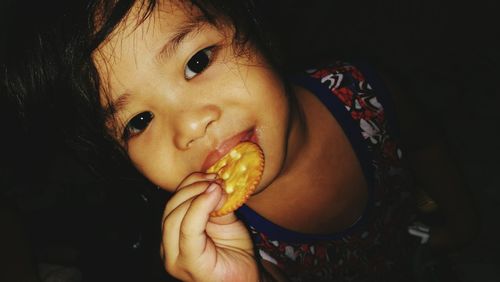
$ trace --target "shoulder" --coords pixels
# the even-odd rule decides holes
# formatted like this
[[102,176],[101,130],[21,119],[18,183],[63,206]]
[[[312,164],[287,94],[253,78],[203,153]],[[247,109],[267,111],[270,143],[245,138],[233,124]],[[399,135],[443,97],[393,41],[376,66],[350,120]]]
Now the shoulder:
[[399,128],[395,117],[392,100],[388,89],[383,81],[375,70],[367,64],[343,62],[338,61],[329,65],[323,67],[310,69],[305,72],[300,79],[296,80],[302,86],[308,89],[318,97],[330,110],[342,124],[354,122],[352,129],[360,127],[364,129],[368,128],[370,132],[370,136],[380,131],[376,128],[385,127],[387,122],[389,133],[394,136],[399,136]]
[[[374,68],[367,64],[356,62],[354,63],[341,61],[337,61],[320,67],[306,69],[302,74],[302,82],[310,86],[318,83],[327,88],[335,95],[339,97],[346,105],[351,106],[345,99],[350,98],[344,96],[353,96],[369,102],[381,102],[376,100],[380,99],[384,101],[388,91],[387,88]],[[373,106],[378,106],[374,104]]]
[[342,61],[337,61],[327,65],[316,67],[309,68],[305,70],[306,75],[311,78],[315,79],[319,79],[322,83],[326,84],[330,89],[334,88],[338,88],[347,84],[355,82],[364,81],[365,78],[361,71],[359,67],[351,63]]
[[351,112],[355,111],[358,103],[373,112],[383,112],[384,118],[388,120],[392,133],[401,138],[410,149],[419,147],[433,140],[439,134],[438,129],[434,124],[435,118],[431,112],[423,106],[421,102],[411,95],[411,89],[398,81],[392,73],[364,62],[351,62],[337,61],[324,66],[308,69],[302,74],[304,83],[315,93],[319,92],[318,87],[314,88],[314,83],[329,89],[331,93],[338,97]]

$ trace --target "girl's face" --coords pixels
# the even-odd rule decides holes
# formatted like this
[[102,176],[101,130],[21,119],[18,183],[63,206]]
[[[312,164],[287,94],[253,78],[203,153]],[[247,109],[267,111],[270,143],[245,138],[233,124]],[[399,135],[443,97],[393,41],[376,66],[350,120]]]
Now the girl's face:
[[257,191],[262,190],[278,175],[285,157],[289,110],[284,86],[279,77],[256,50],[248,45],[243,53],[236,51],[231,41],[233,33],[230,28],[217,28],[202,20],[199,13],[177,5],[160,1],[153,14],[137,27],[139,7],[134,8],[113,34],[94,54],[94,59],[102,81],[101,98],[104,108],[111,100],[116,110],[117,132],[115,136],[126,149],[133,163],[150,181],[171,192],[189,173],[203,171],[238,143],[247,140],[258,143],[264,151],[266,164],[263,179]]

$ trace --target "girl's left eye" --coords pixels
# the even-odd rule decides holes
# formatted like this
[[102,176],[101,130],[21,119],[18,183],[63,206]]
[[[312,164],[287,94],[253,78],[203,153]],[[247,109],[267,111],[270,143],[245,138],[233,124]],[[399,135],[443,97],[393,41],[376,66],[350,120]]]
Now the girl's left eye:
[[192,57],[190,58],[185,67],[184,73],[185,79],[189,80],[193,78],[197,75],[204,71],[210,64],[212,62],[214,50],[213,49],[214,47],[212,46],[199,51]]
[[154,117],[153,113],[148,111],[147,111],[140,113],[132,118],[126,125],[123,132],[122,136],[123,140],[127,141],[131,138],[139,134],[146,129]]

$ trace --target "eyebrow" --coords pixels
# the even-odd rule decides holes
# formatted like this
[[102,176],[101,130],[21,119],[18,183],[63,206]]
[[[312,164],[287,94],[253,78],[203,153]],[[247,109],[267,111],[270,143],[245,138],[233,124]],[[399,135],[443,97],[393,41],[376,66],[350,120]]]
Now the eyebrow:
[[169,58],[176,53],[179,47],[183,42],[187,38],[193,36],[201,31],[202,29],[208,22],[205,17],[198,17],[180,25],[167,42],[163,46],[155,57],[155,61],[158,62]]
[[116,99],[112,101],[108,100],[108,102],[104,108],[104,121],[107,122],[117,113],[123,110],[129,102],[129,97],[130,99],[131,94],[127,93],[125,93],[121,95]]
[[[173,56],[177,52],[179,47],[183,42],[187,38],[199,32],[209,22],[204,16],[200,16],[183,23],[179,25],[176,31],[171,34],[173,34],[167,41],[156,55],[155,54],[154,61],[159,62],[167,59]],[[115,114],[121,111],[126,107],[129,102],[131,94],[127,93],[124,93],[114,100],[110,101],[106,107],[104,107],[105,119],[106,121],[110,118]]]

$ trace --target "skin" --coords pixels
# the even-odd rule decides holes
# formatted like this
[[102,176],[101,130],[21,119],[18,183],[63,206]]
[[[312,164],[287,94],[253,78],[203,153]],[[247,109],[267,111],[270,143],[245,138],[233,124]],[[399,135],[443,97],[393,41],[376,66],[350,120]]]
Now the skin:
[[[259,273],[254,257],[252,244],[246,228],[233,214],[217,218],[207,216],[223,201],[223,195],[213,176],[199,172],[207,155],[227,139],[252,128],[264,153],[266,165],[261,182],[247,204],[265,216],[287,228],[304,232],[329,233],[350,225],[360,216],[366,202],[366,188],[359,164],[339,126],[325,108],[306,90],[293,86],[291,93],[286,93],[282,80],[251,45],[244,46],[244,54],[236,52],[230,27],[215,27],[205,23],[186,36],[175,52],[156,60],[167,41],[187,22],[191,22],[197,13],[163,1],[152,16],[138,26],[136,17],[128,16],[107,41],[103,43],[93,57],[103,82],[102,99],[105,108],[108,101],[121,101],[116,114],[115,125],[122,128],[140,113],[150,112],[155,116],[144,130],[127,140],[121,140],[119,129],[116,137],[126,149],[134,165],[151,181],[166,190],[175,192],[165,209],[163,230],[164,238],[161,249],[166,261],[165,267],[172,275],[184,280],[213,279],[218,281],[240,279],[252,281],[270,274],[275,278],[280,278],[280,273],[269,264],[264,264],[265,272]],[[191,79],[186,79],[186,64],[194,54],[210,46],[217,46],[217,51],[208,67]],[[315,173],[317,166],[334,166],[339,173],[335,178]],[[332,139],[339,145],[336,150],[330,150]],[[207,190],[211,183],[215,183],[214,190]],[[311,216],[317,217],[318,221],[310,222]],[[250,277],[240,277],[244,272]],[[138,14],[136,9],[130,15]],[[358,179],[349,183],[348,179]]]
[[[254,256],[252,243],[246,227],[232,214],[214,219],[208,216],[223,200],[222,191],[212,175],[199,172],[207,156],[223,142],[240,133],[253,128],[259,144],[265,153],[266,165],[262,180],[255,193],[265,191],[283,169],[287,152],[287,143],[295,143],[288,134],[291,120],[288,98],[280,78],[251,45],[245,46],[245,55],[238,55],[231,40],[232,29],[220,28],[204,23],[197,26],[195,30],[187,35],[175,51],[168,56],[161,52],[168,41],[197,16],[197,11],[189,11],[167,2],[161,2],[158,8],[145,22],[138,26],[134,16],[127,17],[113,34],[94,54],[94,60],[103,82],[102,96],[103,106],[107,107],[107,102],[122,100],[115,116],[114,125],[120,128],[140,113],[150,112],[155,116],[144,130],[127,140],[121,140],[121,132],[115,136],[127,150],[129,156],[135,166],[151,181],[164,189],[175,193],[165,208],[163,230],[164,237],[161,248],[167,271],[181,280],[254,281],[267,276],[266,272],[259,271]],[[197,52],[211,46],[217,46],[210,65],[194,78],[186,79],[186,64]],[[138,11],[136,6],[130,15],[135,15]],[[123,104],[123,94],[128,102]]]
[[[233,32],[230,26],[224,25],[216,27],[196,20],[200,12],[165,1],[141,24],[137,25],[137,15],[141,11],[136,7],[94,54],[94,60],[102,81],[102,105],[107,108],[109,101],[120,101],[114,120],[109,121],[117,133],[115,137],[126,149],[132,162],[149,180],[173,194],[164,211],[161,251],[168,272],[179,279],[190,281],[253,281],[270,278],[284,280],[278,269],[267,262],[258,267],[248,229],[232,214],[212,219],[209,214],[225,200],[220,186],[214,175],[200,172],[207,156],[225,141],[252,128],[263,151],[266,164],[261,182],[246,204],[271,221],[289,229],[306,233],[330,234],[348,227],[358,219],[367,203],[367,187],[359,162],[340,126],[327,109],[308,90],[293,86],[288,94],[280,77],[250,43],[243,47],[242,53],[231,40]],[[212,49],[211,63],[201,72],[187,79],[186,65],[196,53],[215,45]],[[134,130],[131,138],[122,139],[122,129],[144,112],[150,112],[153,118],[140,130]],[[168,40],[193,23],[199,23],[168,56],[163,51]],[[331,167],[335,173],[321,174],[317,167]]]
[[[155,59],[168,40],[184,22],[193,20],[183,9],[163,3],[148,20],[136,28],[134,17],[129,17],[108,41],[95,53],[95,61],[104,80],[105,92],[112,101],[126,93],[128,102],[122,111],[117,112],[118,123],[125,123],[141,112],[148,111],[154,113],[154,118],[145,130],[124,144],[133,163],[150,180],[166,190],[173,191],[187,175],[200,169],[207,155],[224,141],[241,132],[254,128],[260,145],[266,152],[266,169],[262,186],[266,186],[281,168],[281,163],[284,158],[288,118],[288,101],[281,80],[260,55],[251,50],[249,56],[236,56],[232,43],[227,37],[231,30],[221,30],[206,24],[186,37],[174,54],[168,58]],[[218,46],[210,66],[200,74],[189,80],[185,79],[185,65],[194,54],[209,46]],[[274,111],[261,111],[263,104]]]

